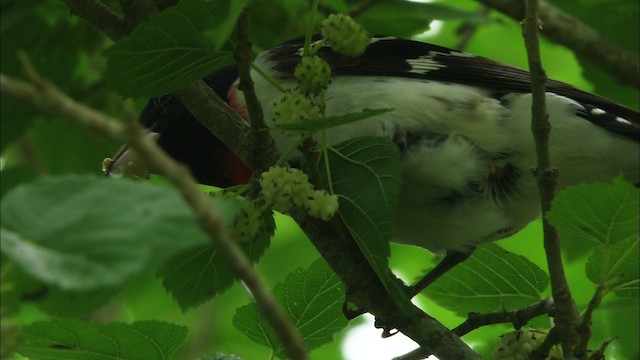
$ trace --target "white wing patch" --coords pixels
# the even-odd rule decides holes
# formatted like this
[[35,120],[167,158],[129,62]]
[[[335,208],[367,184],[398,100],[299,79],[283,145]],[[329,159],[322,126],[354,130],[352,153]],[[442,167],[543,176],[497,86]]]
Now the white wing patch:
[[438,70],[447,66],[433,59],[431,55],[426,56],[422,56],[415,59],[407,59],[406,61],[411,67],[410,73],[425,74],[431,71]]

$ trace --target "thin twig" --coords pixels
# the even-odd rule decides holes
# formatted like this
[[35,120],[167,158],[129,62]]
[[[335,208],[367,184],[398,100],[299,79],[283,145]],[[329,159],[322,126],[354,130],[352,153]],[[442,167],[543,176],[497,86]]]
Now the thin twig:
[[[244,253],[230,236],[224,225],[223,218],[208,196],[201,191],[189,170],[165,154],[153,140],[143,134],[142,130],[133,122],[125,126],[109,116],[76,102],[53,85],[39,77],[33,68],[26,70],[34,85],[0,74],[0,89],[1,93],[29,103],[47,113],[63,116],[84,126],[107,138],[118,141],[125,141],[152,167],[174,184],[193,211],[201,227],[219,251],[223,254],[232,273],[244,282],[255,300],[262,314],[276,330],[288,354],[294,359],[306,359],[307,355],[298,332],[284,313],[258,273],[254,269]],[[294,349],[293,344],[299,344]]]
[[251,77],[251,68],[252,58],[251,43],[248,30],[249,24],[249,12],[246,7],[237,19],[237,36],[238,42],[234,52],[234,56],[239,73],[239,82],[238,89],[242,91],[246,103],[251,125],[251,138],[250,145],[251,151],[249,165],[255,173],[260,173],[265,170],[263,164],[272,164],[276,162],[279,156],[275,143],[264,120],[262,108],[255,91],[254,87],[254,83]]
[[591,326],[593,313],[598,306],[600,305],[604,295],[604,287],[601,285],[596,287],[596,289],[586,309],[582,315],[582,320],[580,328],[581,334],[581,342],[579,348],[582,353],[587,353],[588,349],[588,343],[592,335],[590,330]]
[[455,333],[459,336],[462,336],[478,328],[483,326],[501,323],[512,323],[517,330],[532,319],[541,315],[549,313],[553,308],[554,303],[553,300],[548,298],[533,304],[525,308],[511,311],[505,311],[481,314],[473,313],[469,314],[468,319],[452,330]]
[[75,15],[98,27],[103,33],[113,40],[116,40],[126,35],[130,32],[125,21],[113,10],[98,0],[64,0],[70,10],[71,14]]
[[380,1],[381,0],[365,0],[353,6],[347,13],[349,16],[355,18],[361,15],[372,6],[376,3]]
[[614,337],[610,339],[603,342],[599,348],[589,357],[589,360],[604,360],[605,358],[604,353],[606,349],[612,341],[613,341],[619,338],[618,337]]
[[124,15],[124,20],[128,31],[131,31],[136,28],[138,24],[151,18],[158,10],[152,0],[137,0],[133,1],[129,0],[119,0],[120,7]]
[[[544,22],[543,35],[552,41],[562,44],[575,52],[578,57],[586,59],[606,72],[622,84],[640,88],[640,61],[637,52],[628,50],[616,44],[588,25],[569,15],[553,5],[541,0],[539,8],[540,19]],[[505,14],[519,22],[525,17],[525,3],[521,0],[476,0]]]
[[[541,62],[538,34],[540,23],[538,11],[538,0],[527,0],[526,15],[523,26],[524,38],[531,77],[532,91],[532,120],[531,127],[535,143],[537,158],[537,165],[535,173],[540,195],[542,214],[546,214],[550,210],[558,175],[557,170],[551,166],[549,151],[549,134],[551,129],[546,108],[546,98],[545,85],[547,78]],[[567,358],[573,356],[580,341],[580,336],[577,330],[580,319],[567,282],[562,261],[560,245],[556,229],[543,217],[543,224],[544,246],[548,264],[553,296],[556,308],[555,318],[564,353]]]
[[[466,21],[456,30],[456,34],[460,36],[460,39],[454,48],[459,51],[463,51],[466,47],[471,39],[478,29],[479,25],[478,22]],[[492,10],[487,6],[482,6],[478,13],[480,15],[485,16]]]

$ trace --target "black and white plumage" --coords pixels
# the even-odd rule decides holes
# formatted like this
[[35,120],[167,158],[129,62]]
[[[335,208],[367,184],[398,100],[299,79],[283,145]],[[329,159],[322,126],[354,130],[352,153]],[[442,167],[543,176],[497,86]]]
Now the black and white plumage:
[[[534,144],[530,128],[531,99],[529,75],[526,71],[488,59],[430,44],[390,37],[372,37],[371,44],[361,57],[349,58],[339,55],[324,47],[317,53],[331,64],[334,77],[325,94],[327,116],[359,111],[364,108],[394,108],[394,111],[328,130],[328,139],[333,144],[358,136],[382,136],[395,142],[401,150],[403,166],[402,185],[394,223],[395,241],[421,246],[430,250],[468,252],[478,243],[501,239],[520,230],[539,215],[538,195],[535,180],[529,171],[536,163]],[[585,92],[562,82],[550,80],[547,84],[547,104],[552,126],[550,149],[552,163],[560,170],[559,189],[582,182],[606,181],[622,173],[635,184],[639,182],[639,151],[640,127],[638,112],[602,97]],[[197,122],[176,99],[170,96],[149,104],[142,117],[145,125],[160,133],[160,143],[171,154],[193,167],[211,163],[210,168],[194,170],[198,179],[206,184],[223,185],[233,182],[222,162],[214,157],[222,145]],[[286,87],[296,87],[293,73],[302,53],[302,39],[278,46],[259,55],[254,62]],[[241,115],[246,116],[242,94],[237,89],[234,70],[224,70],[205,79]],[[255,88],[268,121],[281,94],[258,74],[254,73]],[[283,134],[274,133],[278,146],[283,150],[293,141]],[[126,161],[117,158],[114,167]],[[176,131],[187,124],[188,130]]]

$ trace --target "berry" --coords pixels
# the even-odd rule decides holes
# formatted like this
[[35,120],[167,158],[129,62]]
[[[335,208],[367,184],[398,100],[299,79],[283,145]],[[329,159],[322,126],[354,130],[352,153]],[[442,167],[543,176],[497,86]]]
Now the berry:
[[[492,353],[492,359],[497,360],[528,360],[531,352],[535,349],[543,342],[547,335],[547,331],[539,329],[527,328],[504,334],[501,336],[501,340]],[[558,356],[559,348],[553,347],[549,355],[552,356]],[[560,358],[562,357],[560,352]]]
[[332,14],[322,22],[321,33],[333,50],[337,53],[350,57],[356,57],[363,54],[370,41],[366,32],[362,26],[354,21],[351,17],[343,14]]
[[281,212],[286,212],[290,210],[294,207],[301,207],[313,191],[306,174],[297,169],[278,167],[272,167],[261,175],[260,183],[262,188],[261,194],[265,201],[275,209]]
[[331,69],[328,63],[317,55],[315,55],[310,57],[306,56],[302,58],[301,63],[296,68],[294,74],[299,83],[301,90],[308,93],[317,93],[321,90],[327,87],[331,79]]
[[315,106],[311,100],[301,93],[295,90],[293,91],[289,91],[282,97],[280,101],[274,104],[275,122],[278,124],[288,124],[301,122],[305,119],[315,118],[319,118],[322,116],[320,111],[317,106]]
[[338,199],[336,195],[329,194],[324,190],[315,190],[311,195],[307,201],[305,205],[309,214],[312,216],[319,218],[325,221],[330,220],[338,209]]

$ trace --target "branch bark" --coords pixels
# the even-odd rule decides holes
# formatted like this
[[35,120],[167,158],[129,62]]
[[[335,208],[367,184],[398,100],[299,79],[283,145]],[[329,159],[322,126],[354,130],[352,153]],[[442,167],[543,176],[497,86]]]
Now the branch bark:
[[501,323],[512,323],[514,328],[518,329],[526,324],[533,318],[549,313],[553,309],[554,303],[552,299],[544,299],[525,308],[511,311],[505,311],[481,314],[472,313],[468,316],[467,320],[452,330],[457,335],[462,336],[478,328],[483,326]]
[[576,349],[580,342],[580,335],[578,331],[580,320],[564,271],[561,254],[560,244],[557,232],[544,216],[550,209],[558,174],[556,169],[552,167],[549,152],[549,134],[551,129],[546,108],[546,96],[545,87],[547,78],[541,62],[539,45],[538,32],[540,25],[538,6],[538,0],[526,0],[526,15],[523,27],[524,37],[531,77],[532,91],[532,118],[531,127],[535,142],[537,157],[537,165],[535,173],[539,191],[543,220],[544,245],[547,258],[552,289],[552,293],[556,308],[556,324],[566,358],[571,358],[575,355]]
[[[541,0],[539,7],[539,17],[544,24],[543,35],[549,39],[565,46],[575,52],[577,56],[588,60],[605,71],[622,84],[640,88],[640,62],[638,58],[638,53],[627,50],[614,43],[589,26],[543,0]],[[526,7],[523,0],[477,0],[480,2],[509,16],[518,22],[525,18]]]

